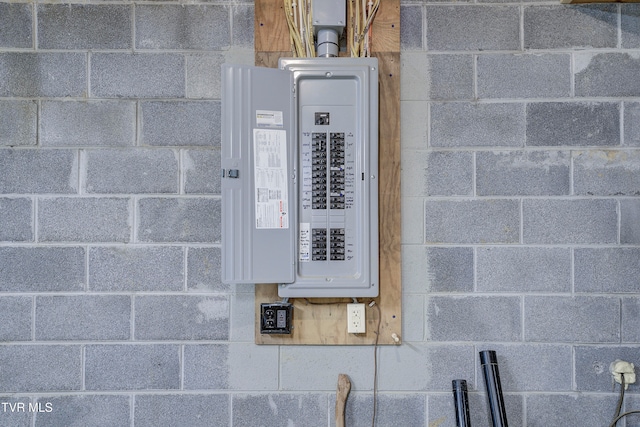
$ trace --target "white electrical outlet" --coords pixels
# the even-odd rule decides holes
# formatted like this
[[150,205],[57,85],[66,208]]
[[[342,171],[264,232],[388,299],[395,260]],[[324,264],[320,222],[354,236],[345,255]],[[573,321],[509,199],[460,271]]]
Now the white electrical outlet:
[[352,303],[347,305],[347,316],[348,326],[347,324],[348,333],[366,333],[365,303]]

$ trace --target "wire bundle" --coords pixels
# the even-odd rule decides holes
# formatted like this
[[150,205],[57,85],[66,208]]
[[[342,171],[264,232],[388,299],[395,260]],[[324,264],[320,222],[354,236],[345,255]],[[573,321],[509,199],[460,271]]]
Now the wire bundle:
[[371,56],[371,25],[374,19],[380,4],[380,0],[349,0],[349,19],[351,23],[348,32],[348,36],[351,43],[351,57],[367,57]]

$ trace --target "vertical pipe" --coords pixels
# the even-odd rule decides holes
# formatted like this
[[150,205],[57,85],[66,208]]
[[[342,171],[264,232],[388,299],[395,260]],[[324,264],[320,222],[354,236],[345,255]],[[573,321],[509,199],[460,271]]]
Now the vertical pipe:
[[462,380],[453,380],[452,384],[456,415],[456,427],[471,427],[468,403],[467,384],[466,380]]
[[496,352],[491,350],[480,351],[480,359],[486,388],[486,392],[493,425],[493,427],[508,427],[498,368]]

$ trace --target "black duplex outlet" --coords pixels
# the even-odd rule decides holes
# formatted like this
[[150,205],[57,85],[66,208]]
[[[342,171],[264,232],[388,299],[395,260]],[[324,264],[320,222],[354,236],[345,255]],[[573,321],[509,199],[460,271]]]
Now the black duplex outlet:
[[260,328],[260,334],[291,334],[292,326],[292,321],[293,305],[289,303],[261,303]]

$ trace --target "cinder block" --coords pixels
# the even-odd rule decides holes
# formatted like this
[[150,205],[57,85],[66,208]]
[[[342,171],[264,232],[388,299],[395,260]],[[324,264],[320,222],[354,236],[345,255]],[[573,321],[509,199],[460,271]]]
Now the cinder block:
[[192,149],[183,152],[184,189],[187,194],[221,194],[221,173],[220,169],[221,159],[221,154],[219,149],[205,150]]
[[132,26],[131,22],[132,10],[132,5],[100,4],[38,4],[38,47],[42,49],[130,49],[132,45]]
[[[427,196],[473,196],[473,153],[464,151],[431,151],[427,155],[424,173],[426,192]],[[412,185],[415,183],[408,183]]]
[[180,345],[144,345],[122,344],[120,345],[86,345],[85,350],[85,390],[163,390],[178,389],[180,385]]
[[232,45],[235,46],[253,48],[254,44],[254,4],[236,4],[231,8],[232,20]]
[[183,55],[170,53],[147,54],[143,53],[132,54],[128,53],[91,53],[91,97],[118,98],[137,98],[184,97],[185,91],[184,64],[185,60]]
[[548,196],[569,195],[571,191],[571,172],[570,168],[571,156],[569,152],[557,151],[535,151],[531,152],[517,151],[496,151],[492,152],[477,152],[476,157],[476,191],[479,196],[514,196],[518,195],[527,196]]
[[523,201],[524,243],[562,244],[573,243],[578,244],[617,243],[617,205],[615,200],[603,199],[553,200],[531,199]]
[[227,340],[229,336],[229,323],[230,309],[228,296],[212,296],[208,297],[196,296],[138,296],[135,300],[135,339],[143,340]]
[[0,97],[80,97],[86,95],[87,75],[86,71],[87,57],[86,53],[38,53],[16,52],[5,52],[0,54]]
[[550,103],[531,103],[527,105],[527,138],[526,145],[531,146],[611,146],[620,145],[620,105],[616,103],[586,103],[582,102]]
[[483,247],[477,249],[476,261],[477,265],[477,290],[483,292],[571,292],[571,255],[570,250],[563,248],[509,247]]
[[36,101],[0,101],[0,146],[32,146],[36,145],[37,129],[37,113],[38,107]]
[[[386,394],[378,393],[376,405],[376,424],[382,426],[400,426],[427,427],[426,420],[426,399],[425,395],[410,394]],[[372,394],[368,394],[352,393],[348,398],[345,409],[345,425],[352,426],[361,425],[371,418],[371,409],[373,406],[373,398]],[[335,405],[330,405],[330,426],[335,427]]]
[[137,5],[136,10],[136,49],[177,49],[222,50],[228,48],[230,41],[230,22],[228,8],[222,5]]
[[232,307],[230,319],[230,341],[239,342],[254,342],[255,336],[255,294],[253,285],[249,285],[252,292],[236,292],[230,296],[230,306]]
[[[537,344],[482,344],[477,347],[478,352],[486,350],[495,350],[497,355],[503,392],[553,391],[572,391],[572,383],[573,354],[572,345]],[[484,391],[484,382],[482,369],[478,358],[476,383],[480,390]]]
[[[2,416],[3,426],[10,427],[31,427],[33,414],[26,411],[22,412],[17,412],[17,405],[23,405],[26,409],[30,403],[32,403],[31,399],[27,397],[22,397],[2,396],[2,402],[6,402],[7,410]],[[16,412],[11,412],[11,405],[16,408]]]
[[405,292],[417,293],[438,292],[472,292],[474,285],[474,257],[472,248],[461,247],[457,248],[431,247],[408,245],[404,245],[402,249],[403,257],[402,268],[403,288]]
[[401,101],[412,100],[420,101],[429,99],[429,90],[430,85],[427,78],[429,68],[429,59],[425,52],[413,51],[406,51],[401,56],[400,97]]
[[229,425],[230,416],[229,411],[229,396],[225,394],[204,395],[190,394],[179,395],[139,395],[135,397],[135,411],[134,420],[136,427],[168,427],[175,426],[204,427]]
[[173,102],[159,101],[143,102],[141,106],[142,127],[141,136],[141,144],[153,146],[219,146],[221,135],[220,125],[221,111],[220,101],[177,101]]
[[519,147],[524,146],[526,125],[524,104],[486,104],[464,103],[431,104],[431,129],[430,144],[434,147],[462,147],[489,146],[496,147],[500,146]]
[[85,101],[81,102],[59,101],[43,101],[40,122],[40,128],[39,141],[44,146],[131,146],[135,144],[136,130],[136,106],[134,102],[124,101]]
[[613,394],[605,395],[590,395],[580,394],[558,395],[535,394],[527,397],[526,425],[532,427],[574,425],[578,419],[580,427],[600,427],[610,422],[612,408],[615,409],[617,397]]
[[220,241],[221,231],[220,217],[221,203],[220,199],[190,198],[144,198],[139,201],[139,210],[140,216],[139,220],[138,237],[140,241],[149,242],[197,242],[214,243]]
[[19,292],[66,291],[80,291],[84,289],[85,275],[85,252],[83,248],[77,247],[0,247],[0,291]]
[[72,391],[81,389],[82,383],[81,347],[76,345],[72,346],[54,345],[21,345],[17,346],[0,346],[0,358],[2,362],[0,366],[0,388],[6,393]]
[[33,48],[32,29],[32,9],[30,4],[12,3],[2,3],[0,6],[0,28],[4,29],[0,35],[0,46],[4,48]]
[[0,149],[0,189],[0,193],[6,194],[17,193],[76,193],[78,188],[78,157],[77,152],[68,150],[50,150],[28,149],[23,150],[9,149]]
[[425,311],[424,296],[419,294],[410,294],[406,292],[403,292],[402,299],[402,308],[403,312],[402,319],[402,338],[403,342],[423,342],[425,339],[424,325]]
[[232,420],[231,424],[235,427],[271,426],[284,425],[312,427],[326,427],[328,420],[328,393],[315,393],[293,394],[277,393],[279,394],[232,394]]
[[605,392],[611,394],[612,388],[612,376],[609,370],[610,364],[617,359],[624,360],[632,363],[637,367],[640,363],[640,359],[637,347],[623,346],[617,344],[609,346],[575,346],[575,381],[577,391],[588,392]]
[[184,272],[184,266],[183,249],[178,247],[92,247],[89,251],[89,289],[93,291],[178,291],[183,290]]
[[53,410],[50,412],[36,412],[35,417],[35,427],[71,426],[90,426],[94,427],[125,426],[130,424],[130,397],[121,395],[70,395],[68,396],[45,396],[37,398],[40,407],[45,408],[48,403]]
[[130,150],[86,150],[86,192],[91,193],[121,193],[125,194],[156,193],[178,193],[178,153],[173,150],[128,149]]
[[402,113],[400,116],[401,126],[401,146],[403,150],[413,149],[417,150],[426,149],[428,142],[428,129],[429,103],[425,101],[401,101],[400,106]]
[[628,102],[624,103],[624,145],[627,146],[640,147],[640,103]]
[[517,341],[521,340],[521,301],[519,297],[504,297],[500,296],[490,297],[467,296],[461,297],[446,297],[434,296],[427,299],[426,321],[427,325],[427,339],[434,341]]
[[[519,200],[499,199],[484,200],[440,201],[434,200],[425,202],[425,237],[427,243],[518,243],[520,238],[520,204]],[[489,217],[492,221],[486,221]]]
[[2,218],[2,222],[0,222],[0,241],[33,241],[32,220],[32,203],[30,199],[24,198],[0,198],[0,218]]
[[401,172],[401,192],[405,197],[420,196],[425,196],[427,193],[426,183],[427,169],[426,165],[429,154],[426,150],[403,150],[401,153],[401,162],[403,166]]
[[623,48],[636,48],[640,47],[640,34],[638,34],[637,27],[638,19],[640,19],[640,5],[634,4],[626,4],[621,7],[621,43]]
[[636,343],[640,341],[640,298],[636,297],[622,297],[622,324],[621,328],[622,332],[622,342],[631,343]]
[[32,297],[0,297],[0,339],[2,342],[15,341],[26,341],[31,340],[32,306]]
[[616,293],[634,293],[638,291],[640,284],[640,248],[629,248],[620,247],[616,248],[578,248],[574,249],[575,292]]
[[38,209],[38,240],[44,242],[129,242],[131,233],[130,216],[131,203],[129,199],[123,198],[48,198],[39,200]]
[[477,74],[478,98],[533,98],[564,97],[570,96],[571,85],[570,66],[570,55],[566,53],[539,53],[534,54],[479,54],[477,62]]
[[184,351],[184,388],[190,390],[278,390],[279,385],[278,380],[279,353],[277,347],[271,346],[257,346],[251,343],[186,345]]
[[640,200],[635,199],[625,200],[620,200],[621,215],[620,238],[620,244],[640,244]]
[[189,248],[187,256],[187,286],[188,290],[196,292],[228,292],[230,289],[229,285],[222,284],[221,277],[221,252],[220,248]]
[[640,196],[640,150],[632,151],[610,151],[590,150],[590,151],[573,152],[574,172],[574,193],[582,195],[613,196]]
[[425,222],[424,217],[424,198],[418,197],[409,197],[403,196],[401,201],[402,213],[402,244],[424,244],[424,226]]
[[400,41],[402,51],[409,50],[422,50],[423,44],[423,17],[422,6],[418,5],[400,5]]
[[438,54],[428,56],[428,76],[423,77],[428,83],[428,91],[429,99],[434,100],[470,100],[475,97],[474,90],[474,59],[473,55],[467,54]]
[[524,302],[525,320],[525,341],[532,342],[581,343],[612,343],[620,341],[620,303],[618,298],[582,296],[573,297],[525,296]]
[[121,295],[117,296],[36,296],[35,329],[35,340],[126,340],[130,338],[131,297]]
[[[428,421],[432,427],[435,423],[439,427],[457,427],[455,416],[455,412],[454,401],[450,392],[445,395],[440,394],[428,396],[428,412],[429,416]],[[475,426],[487,426],[491,425],[491,419],[486,396],[484,392],[485,388],[484,383],[477,386],[482,392],[470,392],[468,396],[470,417],[470,425]],[[524,397],[520,395],[503,394],[505,410],[509,426],[517,427],[521,427],[525,425],[523,421],[524,405]]]
[[515,6],[460,5],[452,6],[426,6],[427,43],[428,51],[471,51],[494,50],[518,50],[520,46],[519,21],[519,8]]
[[640,57],[627,53],[585,53],[574,53],[574,62],[575,96],[596,97],[625,97],[640,96],[640,79],[635,78],[640,74]]
[[200,98],[215,99],[220,99],[221,71],[221,66],[225,61],[225,55],[214,53],[208,53],[204,54],[194,54],[186,55],[186,97],[196,99]]
[[617,44],[617,5],[558,5],[525,6],[524,11],[524,49],[586,48],[615,48]]

